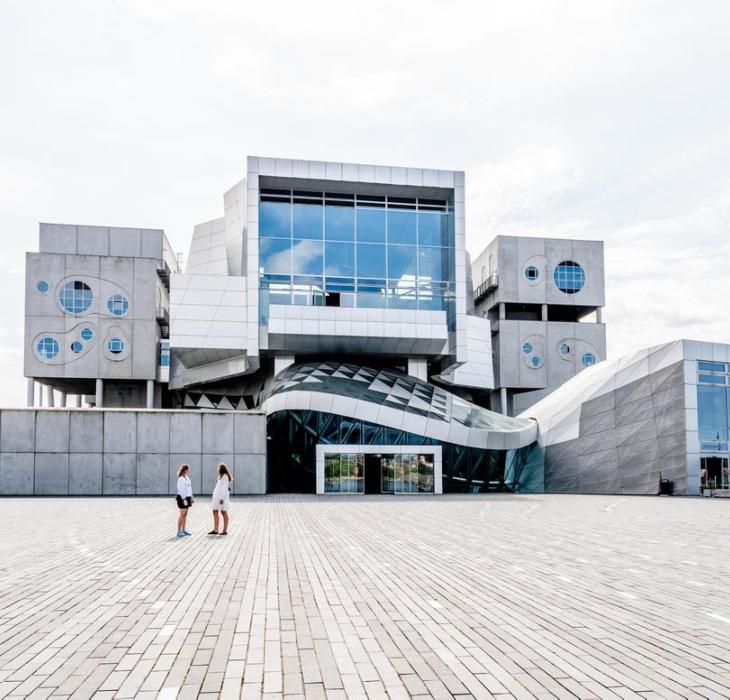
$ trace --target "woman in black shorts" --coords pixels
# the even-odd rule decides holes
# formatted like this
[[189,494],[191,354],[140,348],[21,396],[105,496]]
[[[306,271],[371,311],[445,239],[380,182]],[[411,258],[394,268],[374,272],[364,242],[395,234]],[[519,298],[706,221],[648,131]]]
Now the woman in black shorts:
[[186,520],[189,508],[194,503],[191,481],[189,477],[190,466],[186,464],[182,464],[178,471],[177,490],[176,502],[179,510],[177,538],[179,538],[191,535],[186,529]]

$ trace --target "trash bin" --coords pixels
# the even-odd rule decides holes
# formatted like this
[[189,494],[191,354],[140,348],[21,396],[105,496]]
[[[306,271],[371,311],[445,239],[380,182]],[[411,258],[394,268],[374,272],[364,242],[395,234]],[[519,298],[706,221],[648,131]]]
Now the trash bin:
[[660,479],[660,495],[673,495],[673,481],[666,479]]

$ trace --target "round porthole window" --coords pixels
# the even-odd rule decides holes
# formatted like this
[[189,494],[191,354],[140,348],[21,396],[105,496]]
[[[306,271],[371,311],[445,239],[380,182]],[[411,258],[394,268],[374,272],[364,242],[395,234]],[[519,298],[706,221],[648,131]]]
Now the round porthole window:
[[541,362],[541,358],[539,356],[535,355],[531,357],[531,362],[534,368],[539,366]]
[[539,272],[538,268],[533,265],[525,267],[524,273],[527,280],[531,282],[537,281],[539,278]]
[[110,312],[111,313],[116,316],[122,316],[127,313],[129,305],[127,298],[120,294],[115,294],[108,300],[107,305]]
[[53,359],[59,354],[60,348],[58,341],[51,337],[44,337],[38,342],[37,347],[38,354],[45,359]]
[[48,282],[44,280],[40,280],[39,282],[38,280],[36,287],[38,292],[42,294],[46,294],[49,290],[50,286]]
[[80,334],[82,338],[82,339],[87,341],[92,339],[93,335],[93,331],[89,328],[83,328]]
[[59,296],[59,301],[63,309],[67,312],[73,314],[80,314],[86,312],[90,307],[93,301],[93,293],[90,287],[85,283],[79,280],[75,280],[65,284],[61,289]]
[[582,355],[581,360],[583,366],[586,367],[593,365],[597,362],[594,353],[587,352]]
[[75,353],[80,353],[83,349],[83,345],[80,341],[75,341],[71,343],[71,350]]
[[574,294],[581,290],[585,283],[585,273],[582,267],[577,263],[573,261],[563,261],[555,268],[553,276],[555,284],[559,290],[567,294]]
[[526,354],[527,354],[531,353],[533,348],[531,343],[528,342],[524,342],[522,346],[522,351]]
[[124,341],[118,338],[112,338],[107,341],[107,348],[109,352],[116,355],[120,354],[124,351],[125,347]]
[[561,343],[559,347],[559,351],[561,355],[568,355],[570,352],[570,346],[566,343]]

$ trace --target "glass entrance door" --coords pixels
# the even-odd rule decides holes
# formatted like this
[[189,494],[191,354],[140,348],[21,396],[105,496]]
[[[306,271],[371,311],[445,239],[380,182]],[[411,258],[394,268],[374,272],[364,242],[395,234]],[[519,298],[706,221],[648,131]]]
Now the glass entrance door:
[[730,477],[728,467],[728,458],[724,456],[707,456],[701,458],[701,489],[730,489]]
[[400,454],[381,454],[381,473],[382,493],[400,494],[405,493],[433,493],[434,489],[433,464],[433,454],[404,453]]

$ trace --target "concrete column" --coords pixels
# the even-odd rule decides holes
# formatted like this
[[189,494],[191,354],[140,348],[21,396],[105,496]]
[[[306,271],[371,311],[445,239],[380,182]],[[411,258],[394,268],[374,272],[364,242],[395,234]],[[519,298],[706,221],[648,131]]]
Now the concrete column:
[[35,404],[35,382],[34,378],[30,377],[27,380],[27,406],[32,408]]
[[60,392],[60,406],[64,408],[68,407],[67,406],[67,396],[66,392],[61,391],[63,392]]
[[295,358],[294,355],[276,355],[274,359],[274,376],[278,375],[282,371],[295,362]]
[[427,360],[420,358],[408,358],[407,367],[407,371],[409,375],[427,382]]
[[507,415],[508,411],[507,400],[507,391],[506,387],[501,387],[500,390],[501,414]]
[[506,318],[506,308],[505,303],[500,303],[499,306],[499,319],[501,320],[505,320]]
[[54,392],[53,387],[49,385],[49,386],[46,387],[47,403],[48,407],[54,407]]
[[103,379],[97,377],[96,382],[96,393],[95,400],[96,408],[100,408],[103,407]]
[[150,409],[154,408],[154,380],[147,380],[146,407]]
[[75,407],[80,408],[81,408],[82,404],[82,395],[78,394],[75,397]]
[[546,304],[542,304],[541,315],[542,321],[548,321],[548,305]]
[[603,323],[602,307],[600,307],[596,309],[596,323]]

